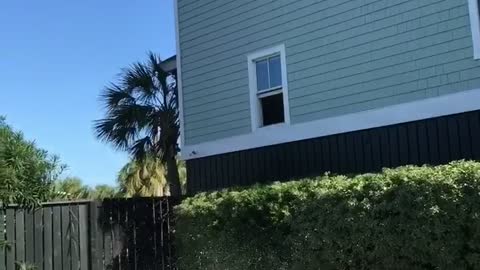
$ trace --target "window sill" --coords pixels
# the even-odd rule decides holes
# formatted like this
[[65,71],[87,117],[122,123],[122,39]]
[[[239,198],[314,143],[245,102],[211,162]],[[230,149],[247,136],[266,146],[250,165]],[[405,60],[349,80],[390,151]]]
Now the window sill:
[[277,124],[266,126],[259,127],[254,130],[253,133],[258,133],[271,132],[280,130],[289,126],[291,125],[287,123],[280,123],[278,124]]

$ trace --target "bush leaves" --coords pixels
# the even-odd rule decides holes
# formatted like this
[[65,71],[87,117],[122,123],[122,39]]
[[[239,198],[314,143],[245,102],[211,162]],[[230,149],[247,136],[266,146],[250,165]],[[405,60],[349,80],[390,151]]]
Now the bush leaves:
[[480,263],[480,163],[462,161],[435,167],[417,167],[409,166],[396,169],[386,169],[380,174],[369,174],[349,178],[342,176],[327,176],[295,182],[279,183],[268,186],[258,186],[245,190],[233,190],[202,194],[186,200],[176,208],[177,217],[176,236],[181,269],[219,269],[223,270],[264,269],[301,269],[305,270],[330,269],[476,269]]

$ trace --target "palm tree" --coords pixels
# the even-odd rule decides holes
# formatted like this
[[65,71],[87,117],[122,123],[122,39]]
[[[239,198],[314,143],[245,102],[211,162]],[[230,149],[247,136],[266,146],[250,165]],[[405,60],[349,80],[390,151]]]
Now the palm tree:
[[169,193],[163,165],[159,159],[154,157],[148,157],[140,161],[133,160],[127,164],[120,170],[117,181],[120,187],[120,192],[127,197],[157,197],[166,195]]
[[158,56],[150,52],[148,56],[148,61],[135,63],[126,69],[122,70],[118,83],[111,83],[104,91],[101,97],[108,113],[104,119],[96,121],[95,126],[96,134],[100,139],[111,143],[118,149],[129,151],[134,159],[141,162],[149,156],[153,156],[159,158],[166,168],[166,176],[172,195],[181,195],[181,190],[176,158],[178,151],[179,125],[178,98],[176,80],[176,74],[166,72],[161,68],[162,61]]

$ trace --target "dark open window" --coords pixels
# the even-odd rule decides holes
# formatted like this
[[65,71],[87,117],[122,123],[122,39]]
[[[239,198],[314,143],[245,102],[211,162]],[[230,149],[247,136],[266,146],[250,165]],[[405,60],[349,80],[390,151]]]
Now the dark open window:
[[284,112],[283,95],[282,93],[278,94],[260,98],[262,110],[263,126],[266,126],[285,122]]

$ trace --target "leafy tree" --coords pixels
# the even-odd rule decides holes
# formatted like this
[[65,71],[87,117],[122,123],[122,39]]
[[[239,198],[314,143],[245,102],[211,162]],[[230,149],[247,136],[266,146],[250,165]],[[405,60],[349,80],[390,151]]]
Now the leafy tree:
[[142,160],[133,160],[124,166],[120,171],[117,179],[121,192],[127,197],[140,197],[163,196],[168,194],[169,192],[165,175],[165,170],[163,164],[158,158],[152,157],[147,157]]
[[50,198],[51,194],[51,187],[54,180],[60,175],[64,168],[60,163],[58,157],[51,155],[46,151],[37,147],[34,142],[26,140],[21,132],[13,130],[10,126],[5,123],[5,118],[0,117],[0,205],[16,203],[26,207],[33,207]]
[[162,61],[159,56],[149,53],[147,62],[138,62],[123,70],[120,75],[118,82],[112,83],[106,88],[101,96],[107,111],[105,118],[95,122],[95,128],[97,137],[112,144],[118,149],[129,151],[137,162],[134,162],[134,166],[138,166],[138,161],[144,160],[149,156],[154,156],[159,158],[166,168],[167,181],[172,195],[181,195],[181,190],[176,158],[178,151],[179,125],[178,98],[176,80],[176,74],[166,72],[161,68]]
[[54,188],[55,199],[71,200],[88,199],[91,197],[92,192],[89,186],[83,184],[81,179],[74,177],[70,177],[56,182]]
[[87,185],[83,184],[82,179],[75,177],[70,177],[55,182],[53,193],[54,194],[53,199],[56,200],[79,200],[83,199],[102,200],[109,198],[114,198],[119,196],[119,192],[117,188],[107,185],[97,185],[93,189]]
[[101,200],[109,198],[114,198],[118,196],[119,196],[119,192],[117,189],[117,188],[109,186],[110,185],[98,185],[92,190],[91,194],[91,198],[97,200]]

